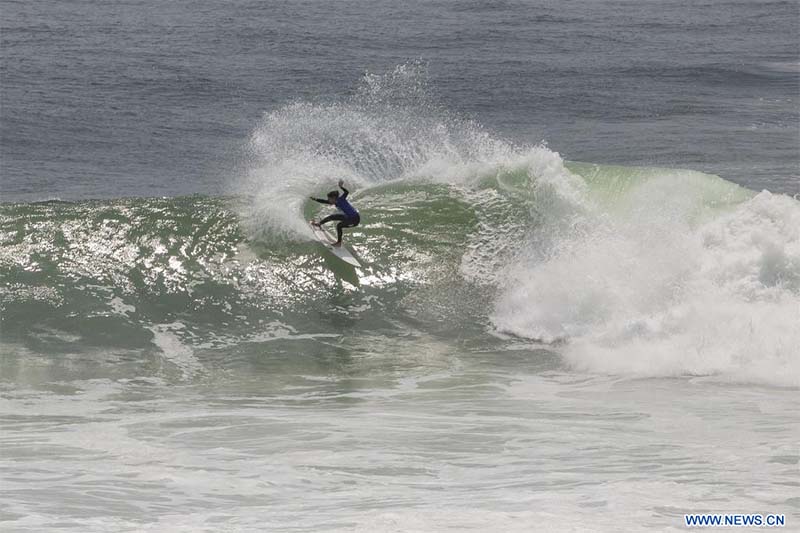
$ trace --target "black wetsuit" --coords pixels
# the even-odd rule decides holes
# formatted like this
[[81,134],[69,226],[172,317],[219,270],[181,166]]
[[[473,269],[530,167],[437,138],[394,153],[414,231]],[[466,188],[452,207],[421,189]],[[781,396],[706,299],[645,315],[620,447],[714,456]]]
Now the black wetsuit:
[[[350,191],[341,186],[340,187],[344,193],[337,198],[334,205],[342,212],[327,216],[320,221],[318,225],[323,225],[328,222],[333,221],[340,221],[337,225],[337,243],[341,243],[342,239],[342,228],[359,226],[360,220],[360,214],[346,199]],[[322,204],[330,205],[327,199],[311,198]]]

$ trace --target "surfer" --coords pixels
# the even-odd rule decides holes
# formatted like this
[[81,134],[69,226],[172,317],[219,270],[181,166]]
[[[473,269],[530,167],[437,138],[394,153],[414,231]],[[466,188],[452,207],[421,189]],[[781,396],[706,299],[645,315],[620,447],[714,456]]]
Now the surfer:
[[323,204],[334,205],[339,209],[340,213],[336,213],[328,216],[317,222],[312,220],[311,224],[319,227],[331,221],[340,221],[337,225],[337,242],[332,245],[338,247],[342,245],[342,238],[343,228],[346,228],[358,226],[360,222],[360,217],[359,213],[350,203],[347,199],[349,192],[343,185],[344,181],[340,179],[338,185],[342,192],[341,196],[337,190],[332,191],[327,194],[327,199],[322,199],[311,197],[312,200]]

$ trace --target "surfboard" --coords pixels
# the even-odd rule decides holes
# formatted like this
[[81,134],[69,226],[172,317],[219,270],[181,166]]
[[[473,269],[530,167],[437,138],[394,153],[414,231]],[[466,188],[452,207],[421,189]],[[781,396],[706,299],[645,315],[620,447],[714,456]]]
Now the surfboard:
[[311,225],[311,228],[317,240],[322,244],[334,255],[343,261],[355,267],[361,267],[361,265],[358,261],[352,254],[343,244],[338,247],[332,245],[337,241],[329,232],[322,228],[317,226]]

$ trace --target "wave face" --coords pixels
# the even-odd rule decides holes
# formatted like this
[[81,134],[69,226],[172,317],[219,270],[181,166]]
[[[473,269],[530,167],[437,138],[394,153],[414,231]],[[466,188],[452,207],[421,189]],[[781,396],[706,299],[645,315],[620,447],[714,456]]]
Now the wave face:
[[[411,327],[446,341],[545,343],[568,366],[582,371],[635,376],[712,376],[716,379],[800,387],[800,204],[790,197],[764,192],[757,194],[710,175],[680,170],[602,166],[567,162],[545,146],[518,146],[494,137],[474,122],[454,115],[438,104],[427,86],[424,66],[410,63],[385,76],[367,76],[351,98],[332,104],[297,102],[267,114],[251,137],[248,170],[225,198],[195,197],[1,205],[0,210],[0,289],[3,293],[3,344],[39,353],[85,353],[114,346],[123,364],[144,348],[170,354],[181,380],[202,374],[201,350],[216,350],[225,365],[241,364],[236,347],[242,343],[327,339],[345,330],[401,337]],[[312,240],[305,221],[320,207],[306,198],[323,195],[339,177],[349,183],[364,223],[346,237],[366,266],[356,274],[329,257]]]

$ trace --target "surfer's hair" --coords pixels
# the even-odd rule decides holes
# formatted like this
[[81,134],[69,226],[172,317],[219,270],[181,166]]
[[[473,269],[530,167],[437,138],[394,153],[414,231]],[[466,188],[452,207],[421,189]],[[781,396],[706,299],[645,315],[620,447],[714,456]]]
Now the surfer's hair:
[[334,190],[335,191],[330,191],[327,195],[328,198],[331,198],[338,199],[339,195],[339,192]]

